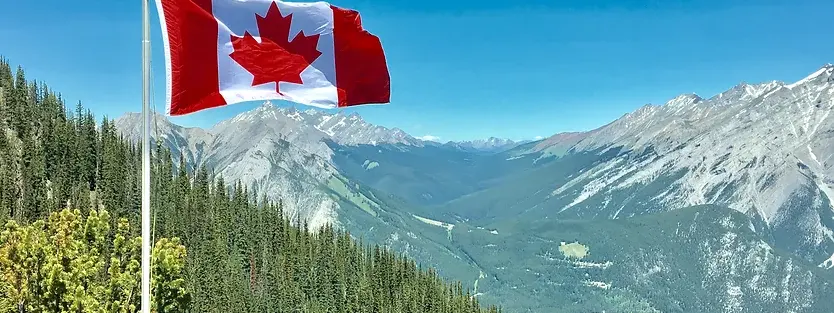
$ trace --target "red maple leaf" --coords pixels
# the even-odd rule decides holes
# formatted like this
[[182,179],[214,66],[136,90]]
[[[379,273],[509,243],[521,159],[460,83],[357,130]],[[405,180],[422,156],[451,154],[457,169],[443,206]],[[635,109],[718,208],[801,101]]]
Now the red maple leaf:
[[252,86],[272,82],[276,82],[276,91],[280,94],[279,82],[303,83],[300,74],[322,54],[317,49],[319,34],[307,36],[301,31],[290,41],[288,39],[292,22],[292,13],[284,17],[274,1],[264,17],[256,14],[257,23],[261,41],[260,43],[249,33],[245,32],[243,37],[231,36],[231,40],[234,50],[229,56],[254,76]]

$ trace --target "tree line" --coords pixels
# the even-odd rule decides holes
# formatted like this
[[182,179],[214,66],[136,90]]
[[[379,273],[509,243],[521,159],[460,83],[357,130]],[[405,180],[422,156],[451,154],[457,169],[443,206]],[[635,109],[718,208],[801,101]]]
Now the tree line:
[[[204,166],[190,170],[184,159],[157,142],[152,155],[153,269],[153,295],[155,312],[471,312],[501,312],[496,306],[484,307],[460,282],[446,283],[432,268],[424,268],[399,254],[355,238],[331,225],[312,232],[302,220],[290,221],[283,211],[281,202],[268,201],[265,195],[251,193],[239,183],[227,183]],[[14,74],[8,61],[0,58],[0,218],[4,224],[0,241],[0,275],[8,279],[0,279],[0,311],[19,312],[136,312],[139,306],[139,229],[141,150],[119,134],[113,121],[105,117],[98,124],[92,112],[79,103],[68,109],[62,96],[41,82],[29,81],[19,66]]]

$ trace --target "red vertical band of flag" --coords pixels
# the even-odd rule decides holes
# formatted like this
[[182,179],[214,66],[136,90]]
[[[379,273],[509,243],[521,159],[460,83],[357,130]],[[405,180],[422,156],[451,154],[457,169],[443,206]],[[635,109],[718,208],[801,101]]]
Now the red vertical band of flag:
[[204,109],[225,105],[226,103],[219,91],[219,84],[217,66],[218,61],[217,52],[218,25],[212,13],[212,0],[190,0],[170,1],[162,0],[161,4],[165,17],[163,31],[167,31],[168,45],[166,53],[170,53],[169,57],[170,67],[170,101],[170,115],[180,115]]
[[334,47],[336,78],[336,85],[338,92],[338,107],[344,107],[362,104],[379,103],[388,103],[390,99],[390,78],[380,39],[362,28],[360,14],[356,11],[331,6],[333,11],[334,27]]

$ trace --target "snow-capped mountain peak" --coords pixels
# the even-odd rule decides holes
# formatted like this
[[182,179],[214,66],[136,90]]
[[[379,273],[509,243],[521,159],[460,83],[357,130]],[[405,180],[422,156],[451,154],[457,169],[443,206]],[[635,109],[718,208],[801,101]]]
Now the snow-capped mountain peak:
[[834,65],[828,63],[823,66],[819,69],[813,73],[802,79],[792,84],[785,86],[790,89],[802,86],[807,84],[816,82],[823,83],[830,83],[833,81],[831,76],[834,71]]
[[717,105],[726,105],[737,104],[741,101],[748,101],[760,97],[776,90],[784,86],[785,84],[779,81],[772,81],[756,84],[751,84],[743,82],[733,87],[710,98],[708,101]]
[[[372,124],[366,121],[357,113],[346,114],[340,111],[332,112],[312,108],[301,110],[294,106],[287,107],[279,106],[267,101],[262,105],[250,111],[241,113],[232,118],[217,124],[211,129],[211,133],[223,133],[229,128],[253,127],[268,128],[284,135],[289,141],[302,146],[318,145],[321,140],[328,139],[343,145],[382,144],[404,144],[418,146],[422,145],[421,141],[396,128],[388,128]],[[323,152],[317,148],[311,150],[317,152]]]
[[689,93],[685,94],[682,94],[670,100],[664,104],[664,106],[677,107],[684,107],[701,102],[703,99],[695,93]]

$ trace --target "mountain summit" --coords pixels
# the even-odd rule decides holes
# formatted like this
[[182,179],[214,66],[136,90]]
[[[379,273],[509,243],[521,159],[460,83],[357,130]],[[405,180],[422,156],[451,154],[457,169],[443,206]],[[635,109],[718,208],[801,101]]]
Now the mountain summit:
[[271,127],[294,142],[315,142],[324,139],[332,140],[340,144],[351,145],[387,143],[394,144],[421,145],[421,141],[396,128],[388,128],[371,124],[363,120],[358,114],[354,113],[347,115],[340,111],[336,113],[327,113],[321,110],[313,109],[300,110],[295,107],[279,107],[268,101],[252,111],[242,113],[230,119],[219,123],[209,130],[213,133],[222,133],[231,127],[234,128],[243,125],[256,125],[263,122],[262,127]]

